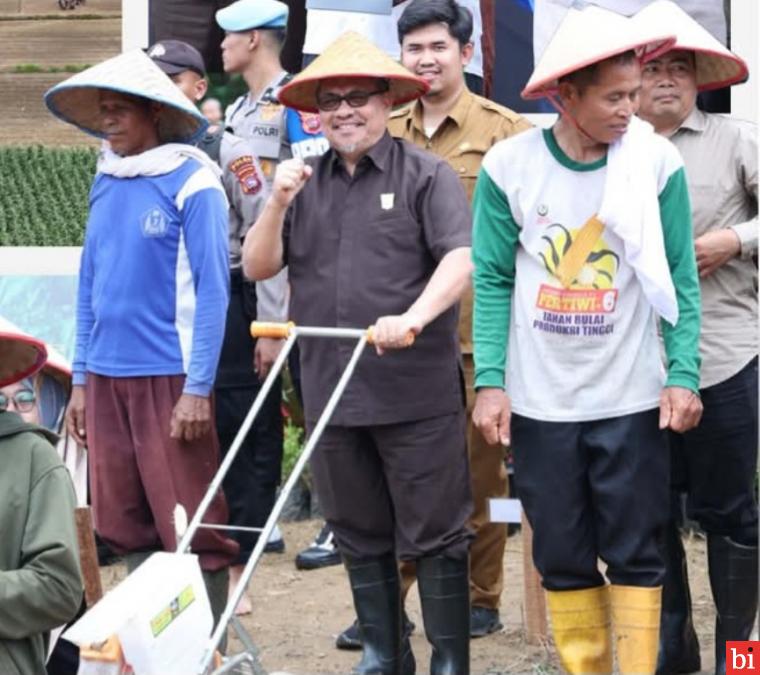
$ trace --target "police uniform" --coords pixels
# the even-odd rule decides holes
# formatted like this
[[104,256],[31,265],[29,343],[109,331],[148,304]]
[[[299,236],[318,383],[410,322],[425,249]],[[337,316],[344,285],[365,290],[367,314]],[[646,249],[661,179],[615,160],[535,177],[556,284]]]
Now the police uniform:
[[265,176],[270,186],[278,163],[295,156],[303,158],[320,155],[328,148],[327,142],[321,133],[318,115],[300,112],[286,108],[277,100],[277,93],[293,76],[282,70],[267,86],[259,97],[254,100],[250,93],[240,96],[227,110],[226,117],[227,127],[236,135],[248,140],[260,161]]
[[[278,162],[294,157],[320,154],[327,148],[316,115],[304,115],[286,108],[277,99],[278,90],[293,77],[282,69],[255,99],[249,91],[227,108],[225,118],[227,131],[244,141],[250,155],[257,158],[267,190],[271,187]],[[282,456],[281,380],[278,378],[262,410],[258,416],[248,440],[251,444],[251,452],[244,453],[245,471],[229,471],[225,484],[233,520],[238,504],[242,513],[249,512],[249,525],[262,526],[274,503],[276,488],[280,479]],[[287,25],[288,6],[276,0],[239,0],[216,13],[216,21],[226,32],[242,32],[260,29],[282,29]],[[260,320],[283,321],[287,320],[288,284],[287,270],[283,270],[277,276],[255,285],[257,297],[256,314]],[[233,327],[228,324],[228,331],[239,330],[240,338],[248,347],[238,344],[237,361],[230,361],[231,370],[223,374],[235,383],[243,371],[251,375],[252,341],[247,330],[247,319],[251,317],[249,307],[244,326]],[[230,416],[236,409],[240,424],[253,399],[244,396],[241,389],[239,396],[230,394]],[[231,236],[244,234],[259,214],[257,209],[243,219],[241,228],[236,234],[231,220]],[[232,422],[228,429],[222,429],[219,420],[220,438],[224,435],[231,443],[235,432]],[[240,190],[240,174],[231,169],[230,181],[235,190]],[[241,280],[239,250],[236,242],[238,257],[232,260],[234,285],[236,264]],[[290,360],[292,377],[298,389],[298,369],[292,369],[297,360]],[[238,501],[231,495],[228,487],[237,482]],[[239,537],[255,544],[257,535],[244,534]],[[227,157],[222,156],[222,168],[228,173]],[[232,153],[230,162],[241,161]],[[250,169],[243,167],[244,171],[250,180]],[[241,548],[244,554],[248,546],[244,544]],[[223,350],[221,368],[225,365]]]
[[[229,131],[249,141],[270,186],[274,177],[275,168],[279,162],[292,157],[305,157],[321,155],[328,147],[326,139],[322,136],[317,114],[303,113],[287,108],[278,101],[277,94],[293,77],[283,69],[267,85],[258,97],[254,98],[250,92],[243,95],[226,109],[225,120]],[[242,32],[261,29],[281,29],[287,26],[288,6],[276,0],[240,0],[217,12],[216,21],[226,32]]]
[[[505,525],[489,522],[488,499],[506,497],[508,484],[503,449],[499,446],[489,446],[471,422],[471,414],[474,401],[472,349],[472,294],[469,290],[461,302],[459,327],[460,345],[464,360],[468,407],[468,445],[474,506],[470,524],[476,535],[471,547],[470,584],[471,604],[476,607],[498,610],[503,584],[503,557],[507,534]],[[429,138],[424,129],[422,104],[418,102],[393,112],[388,127],[391,134],[410,141],[445,159],[458,175],[471,203],[479,170],[485,153],[497,142],[531,127],[528,121],[513,111],[464,89],[445,119]],[[402,564],[402,574],[406,591],[414,580],[414,568]]]
[[274,177],[274,170],[279,162],[292,157],[292,153],[286,131],[285,107],[277,101],[276,92],[291,78],[287,72],[281,70],[256,100],[248,92],[237,99],[227,110],[226,117],[227,128],[236,135],[248,140],[260,161],[265,176],[270,185]]
[[[198,146],[218,162],[222,170],[222,180],[229,202],[230,302],[226,319],[225,336],[215,382],[215,407],[217,432],[223,453],[230,447],[260,387],[260,381],[252,365],[256,341],[250,336],[249,323],[257,319],[276,321],[284,320],[284,309],[287,304],[287,279],[277,278],[255,284],[244,279],[241,267],[242,240],[262,209],[268,193],[265,177],[249,141],[222,130],[205,137]],[[280,477],[283,442],[282,421],[279,406],[281,391],[279,380],[265,402],[238,454],[234,467],[225,477],[223,486],[229,507],[231,524],[249,527],[263,527],[273,506]],[[235,532],[231,535],[241,546],[236,564],[245,564],[259,536],[255,533]]]

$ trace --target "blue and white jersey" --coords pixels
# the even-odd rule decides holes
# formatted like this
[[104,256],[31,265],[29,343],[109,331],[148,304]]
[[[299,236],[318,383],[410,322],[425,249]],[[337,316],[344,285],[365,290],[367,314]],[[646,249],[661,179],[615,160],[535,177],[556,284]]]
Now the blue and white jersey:
[[185,393],[207,396],[212,388],[223,337],[229,293],[228,251],[228,207],[222,186],[210,170],[191,157],[174,170],[163,175],[120,178],[98,172],[90,192],[90,211],[81,263],[77,313],[77,340],[73,371],[73,384],[84,384],[87,372],[114,377],[186,374]]

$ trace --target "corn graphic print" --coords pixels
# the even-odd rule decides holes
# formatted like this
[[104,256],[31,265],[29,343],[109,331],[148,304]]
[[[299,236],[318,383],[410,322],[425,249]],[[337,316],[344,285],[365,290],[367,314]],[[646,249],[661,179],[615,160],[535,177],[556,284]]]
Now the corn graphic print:
[[[603,237],[599,236],[599,229],[591,229],[586,226],[579,228],[569,229],[557,222],[547,226],[546,233],[541,237],[548,244],[539,255],[547,271],[554,277],[560,280],[566,289],[591,289],[600,290],[611,289],[620,264],[619,256],[609,248]],[[569,261],[579,250],[580,239],[589,235],[594,236],[595,242],[582,246],[583,252],[591,248],[584,260]]]

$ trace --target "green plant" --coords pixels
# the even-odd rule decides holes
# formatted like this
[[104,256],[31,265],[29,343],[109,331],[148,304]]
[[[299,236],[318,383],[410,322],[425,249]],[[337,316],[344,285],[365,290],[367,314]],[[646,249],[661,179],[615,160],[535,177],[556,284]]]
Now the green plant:
[[59,67],[51,67],[50,72],[75,73],[81,72],[91,67],[92,64],[66,64]]
[[241,76],[236,74],[231,76],[221,73],[208,73],[209,87],[206,98],[216,98],[221,102],[223,110],[240,96],[248,92],[248,88],[245,82]]
[[18,74],[31,73],[38,73],[45,72],[45,69],[41,66],[37,64],[18,64],[13,67],[13,72]]
[[90,64],[66,64],[62,66],[43,66],[33,63],[23,63],[14,65],[12,72],[16,74],[57,73],[78,73],[90,67]]
[[0,208],[0,246],[78,246],[82,244],[88,209],[88,194],[95,171],[97,151],[92,148],[47,148],[39,146],[0,148]]
[[282,466],[282,478],[283,482],[287,479],[294,467],[303,448],[303,440],[304,432],[303,428],[295,424],[289,417],[285,422],[284,429],[283,459]]

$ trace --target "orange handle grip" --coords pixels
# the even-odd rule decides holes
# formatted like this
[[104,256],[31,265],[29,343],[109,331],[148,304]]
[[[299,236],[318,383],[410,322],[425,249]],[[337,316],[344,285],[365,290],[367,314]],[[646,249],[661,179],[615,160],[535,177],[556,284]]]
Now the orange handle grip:
[[[415,341],[415,335],[412,331],[408,331],[405,337],[403,344],[403,348],[407,348],[412,346]],[[374,340],[373,336],[374,326],[370,326],[367,330],[367,342],[372,345],[374,345]]]
[[290,332],[295,325],[293,322],[282,323],[253,321],[250,326],[250,333],[253,338],[262,338],[285,339],[289,336]]

